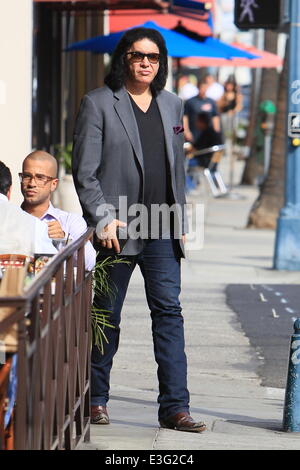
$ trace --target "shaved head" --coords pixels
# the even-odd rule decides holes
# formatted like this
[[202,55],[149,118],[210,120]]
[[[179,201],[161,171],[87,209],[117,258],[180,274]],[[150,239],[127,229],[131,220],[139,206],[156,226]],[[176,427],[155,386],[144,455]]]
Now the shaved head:
[[[41,213],[41,215],[48,209],[51,196],[57,187],[58,182],[57,175],[58,169],[57,160],[50,154],[44,151],[38,150],[29,154],[23,161],[23,174],[29,175],[30,178],[21,182],[21,190],[24,197],[24,209],[31,214],[33,209],[35,211],[34,215]],[[46,178],[45,182],[40,181],[36,177]]]
[[58,167],[57,160],[50,154],[44,151],[40,150],[37,150],[27,155],[23,162],[23,172],[26,165],[26,164],[29,160],[38,162],[44,166],[48,169],[47,175],[55,178],[57,177]]

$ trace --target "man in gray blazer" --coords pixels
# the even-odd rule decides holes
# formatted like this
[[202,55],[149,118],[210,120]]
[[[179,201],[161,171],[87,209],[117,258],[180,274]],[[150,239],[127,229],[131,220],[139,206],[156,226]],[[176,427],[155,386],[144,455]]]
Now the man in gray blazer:
[[184,253],[184,237],[187,230],[185,211],[185,182],[182,121],[183,113],[183,102],[174,95],[163,90],[167,76],[167,52],[163,37],[154,29],[136,28],[127,31],[117,46],[112,59],[111,69],[105,80],[106,85],[87,94],[82,101],[74,132],[73,171],[75,184],[87,223],[96,228],[100,260],[108,254],[125,258],[128,262],[115,265],[109,272],[112,284],[116,286],[115,296],[95,297],[94,302],[95,307],[111,311],[110,321],[115,327],[104,330],[108,339],[103,356],[94,344],[92,352],[91,418],[93,424],[109,424],[109,419],[106,405],[109,398],[109,379],[114,355],[118,349],[121,310],[133,269],[138,263],[144,278],[148,304],[151,312],[155,359],[158,365],[159,394],[158,399],[159,406],[158,417],[161,426],[182,431],[202,432],[205,428],[205,423],[195,422],[189,413],[189,393],[187,387],[187,364],[184,349],[183,319],[179,300],[180,286],[180,260]]

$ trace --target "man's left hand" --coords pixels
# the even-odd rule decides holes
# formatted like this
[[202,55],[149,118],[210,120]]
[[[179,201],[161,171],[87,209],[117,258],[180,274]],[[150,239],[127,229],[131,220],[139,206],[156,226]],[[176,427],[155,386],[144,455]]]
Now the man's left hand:
[[65,237],[65,233],[63,231],[59,222],[57,221],[52,221],[47,223],[48,225],[48,234],[49,238],[63,238]]

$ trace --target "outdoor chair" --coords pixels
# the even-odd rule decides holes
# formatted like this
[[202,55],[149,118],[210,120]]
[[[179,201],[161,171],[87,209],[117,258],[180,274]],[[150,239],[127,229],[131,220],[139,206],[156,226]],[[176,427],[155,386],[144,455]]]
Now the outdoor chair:
[[[187,147],[187,151],[188,164],[187,169],[187,174],[190,175],[195,184],[200,183],[202,176],[204,176],[214,197],[219,197],[225,195],[228,191],[221,174],[217,169],[217,166],[223,157],[225,145],[217,145],[203,149],[189,152]],[[203,159],[195,158],[203,156]]]

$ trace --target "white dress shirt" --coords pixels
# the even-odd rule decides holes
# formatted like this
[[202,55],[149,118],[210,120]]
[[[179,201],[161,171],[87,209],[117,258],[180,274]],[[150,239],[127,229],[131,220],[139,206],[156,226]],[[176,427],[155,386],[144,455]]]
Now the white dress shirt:
[[[80,236],[84,234],[87,229],[87,225],[83,217],[77,214],[64,211],[60,209],[56,208],[50,203],[48,209],[44,215],[39,219],[45,222],[55,221],[54,220],[59,222],[64,233],[66,238],[68,238],[73,241],[77,240]],[[94,268],[96,261],[96,252],[92,245],[90,241],[88,241],[85,246],[85,265],[87,270],[91,270]]]

